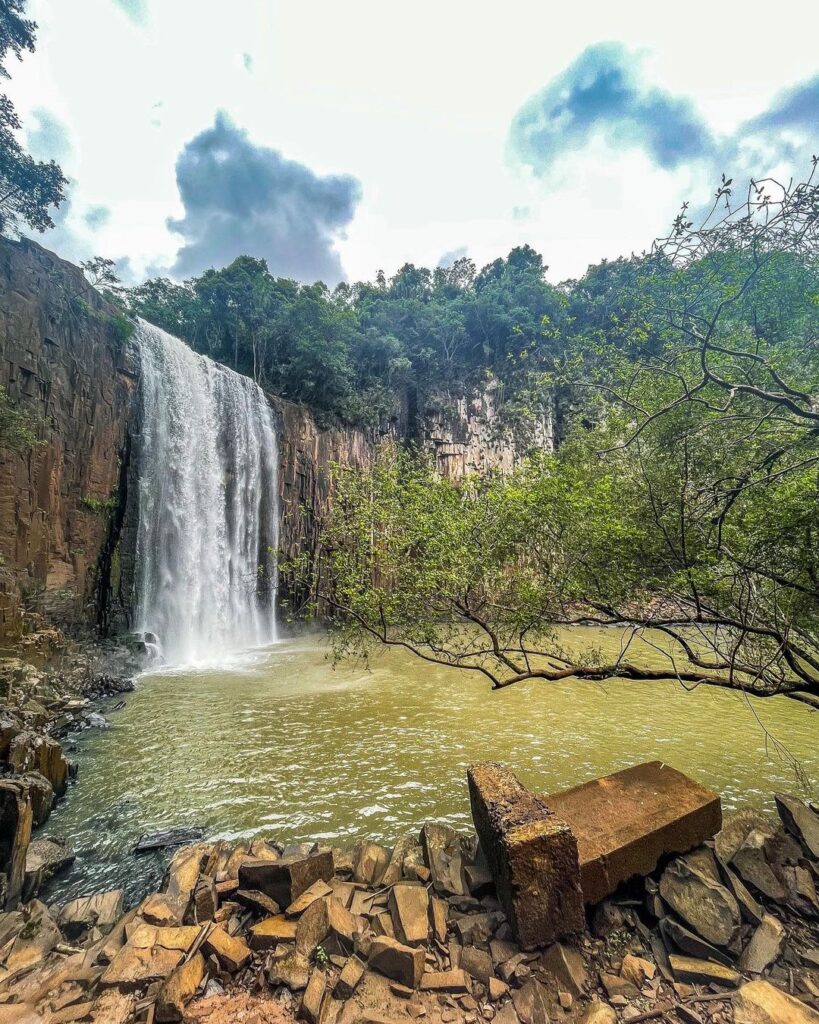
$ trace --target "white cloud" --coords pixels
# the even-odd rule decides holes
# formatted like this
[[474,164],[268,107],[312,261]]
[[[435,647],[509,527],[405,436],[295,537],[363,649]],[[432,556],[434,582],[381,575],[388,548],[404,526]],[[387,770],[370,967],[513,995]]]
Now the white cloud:
[[318,177],[349,173],[361,182],[363,199],[338,249],[347,276],[356,279],[410,261],[435,266],[442,253],[464,246],[479,264],[504,253],[511,245],[526,241],[542,251],[555,279],[578,273],[590,262],[645,246],[664,228],[683,196],[706,186],[684,164],[671,172],[658,169],[638,151],[616,153],[594,140],[542,179],[506,163],[506,137],[516,111],[592,44],[610,39],[646,53],[645,74],[660,89],[689,99],[713,133],[723,136],[767,109],[776,93],[815,74],[815,32],[801,0],[781,0],[776,23],[799,23],[805,30],[790,34],[787,47],[770,46],[770,34],[738,4],[691,0],[686,10],[687,32],[655,0],[616,5],[595,0],[556,10],[540,0],[511,0],[501,7],[489,0],[418,0],[410,10],[368,0],[340,6],[335,0],[233,0],[228,11],[216,0],[86,0],[72,5],[30,0],[31,15],[40,23],[38,50],[15,69],[10,93],[24,117],[43,107],[66,125],[72,148],[65,170],[73,179],[72,207],[80,221],[90,207],[105,206],[111,218],[94,233],[96,252],[129,256],[135,272],[173,263],[181,244],[166,222],[184,216],[175,178],[175,162],[186,144],[212,124],[217,110],[224,110],[247,131],[254,145],[275,150],[305,165]]

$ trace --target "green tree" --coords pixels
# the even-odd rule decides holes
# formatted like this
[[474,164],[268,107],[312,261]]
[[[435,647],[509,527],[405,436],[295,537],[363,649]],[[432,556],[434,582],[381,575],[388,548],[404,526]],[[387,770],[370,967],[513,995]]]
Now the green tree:
[[[707,683],[767,696],[782,693],[809,701],[819,698],[819,353],[816,341],[819,282],[819,191],[812,178],[794,188],[759,182],[734,206],[728,181],[717,191],[717,215],[696,228],[684,215],[645,259],[612,268],[629,282],[626,297],[605,296],[586,321],[578,307],[563,333],[572,384],[584,393],[585,416],[576,418],[566,442],[555,455],[537,455],[509,477],[451,483],[437,478],[430,465],[390,448],[369,475],[340,474],[339,495],[323,540],[317,596],[339,612],[338,653],[366,653],[372,644],[407,647],[424,659],[481,673],[497,688],[528,678],[676,678],[688,685]],[[619,627],[624,641],[618,658],[602,660],[595,651],[568,650],[560,628],[583,623]],[[664,650],[668,666],[659,672],[633,658],[636,636]],[[487,280],[500,280],[507,268],[492,264]]]
[[[43,162],[34,160],[24,149],[16,136],[21,128],[21,123],[8,96],[0,93],[0,232],[24,224],[40,232],[54,225],[49,210],[60,205],[67,180],[55,161]],[[36,24],[24,17],[25,0],[0,0],[0,79],[10,79],[10,74],[6,66],[6,58],[9,53],[22,60],[23,51],[34,51]]]

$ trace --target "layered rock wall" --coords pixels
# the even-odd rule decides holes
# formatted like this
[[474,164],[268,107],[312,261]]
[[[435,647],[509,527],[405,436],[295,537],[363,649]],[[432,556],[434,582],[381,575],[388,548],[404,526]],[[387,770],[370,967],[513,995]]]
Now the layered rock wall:
[[14,640],[23,631],[25,611],[39,613],[51,621],[70,626],[93,623],[96,618],[99,561],[107,540],[120,480],[121,462],[126,451],[128,415],[135,386],[134,368],[127,363],[121,323],[79,270],[31,241],[14,242],[0,237],[0,383],[14,402],[30,414],[38,442],[28,453],[0,452],[0,646]]
[[[39,442],[25,454],[0,453],[0,648],[16,643],[34,613],[64,628],[119,632],[132,627],[134,560],[137,514],[135,467],[130,461],[131,441],[139,432],[139,355],[128,346],[117,311],[103,300],[78,269],[30,240],[15,242],[0,238],[0,381],[14,402],[30,413]],[[512,468],[521,454],[513,436],[501,428],[496,394],[491,388],[473,400],[440,395],[434,403],[407,399],[399,419],[377,432],[348,428],[320,429],[308,408],[271,396],[279,426],[281,547],[286,558],[315,553],[320,525],[330,506],[332,465],[363,467],[370,463],[379,437],[415,441],[433,453],[440,473],[450,478]],[[551,424],[544,419],[526,445],[551,446]],[[284,594],[286,608],[298,607],[306,595]]]

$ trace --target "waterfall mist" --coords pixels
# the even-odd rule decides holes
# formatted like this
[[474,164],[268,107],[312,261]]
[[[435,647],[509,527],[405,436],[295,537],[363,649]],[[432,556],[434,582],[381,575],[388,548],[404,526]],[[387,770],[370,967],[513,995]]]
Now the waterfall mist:
[[170,665],[214,662],[228,654],[275,640],[275,555],[278,544],[277,438],[273,414],[265,395],[254,382],[192,351],[185,343],[154,326],[140,320],[135,336],[141,352],[141,429],[137,444],[139,505],[136,550],[136,622],[138,630],[156,634],[161,659]]

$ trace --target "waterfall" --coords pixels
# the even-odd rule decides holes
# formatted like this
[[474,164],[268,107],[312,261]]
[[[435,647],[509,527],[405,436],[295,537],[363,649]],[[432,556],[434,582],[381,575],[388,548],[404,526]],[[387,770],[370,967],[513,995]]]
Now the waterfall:
[[275,640],[275,553],[278,546],[277,439],[273,415],[264,393],[254,382],[195,352],[175,337],[141,320],[135,333],[141,359],[141,430],[137,440],[138,520],[136,547],[136,628],[156,636],[162,661],[171,665],[216,662],[227,654]]

